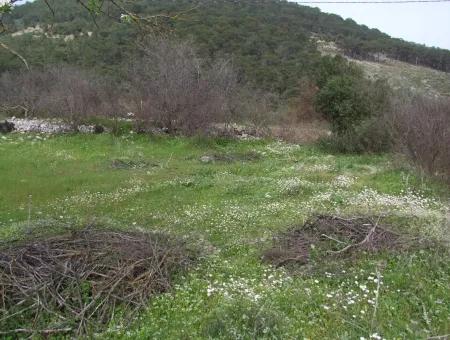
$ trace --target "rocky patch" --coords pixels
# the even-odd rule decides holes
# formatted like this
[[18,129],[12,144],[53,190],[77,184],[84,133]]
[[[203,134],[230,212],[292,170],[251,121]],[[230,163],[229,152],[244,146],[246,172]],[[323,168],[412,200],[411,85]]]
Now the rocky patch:
[[[60,120],[41,119],[35,118],[21,118],[11,117],[6,123],[12,124],[13,128],[18,132],[23,132],[46,133],[50,134],[67,133],[73,132],[88,133],[102,133],[106,130],[102,125],[81,125],[75,128],[71,125]],[[1,124],[0,126],[0,132],[3,132]]]

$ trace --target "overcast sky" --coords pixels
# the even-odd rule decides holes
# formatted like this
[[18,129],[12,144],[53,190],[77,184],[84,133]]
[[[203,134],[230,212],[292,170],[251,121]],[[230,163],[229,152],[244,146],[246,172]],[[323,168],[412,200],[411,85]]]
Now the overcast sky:
[[363,24],[371,28],[377,28],[381,31],[395,37],[427,45],[432,46],[450,49],[450,2],[444,2],[440,3],[420,3],[398,4],[312,4],[307,6],[318,7],[324,12],[334,13],[346,18],[351,18],[360,24]]

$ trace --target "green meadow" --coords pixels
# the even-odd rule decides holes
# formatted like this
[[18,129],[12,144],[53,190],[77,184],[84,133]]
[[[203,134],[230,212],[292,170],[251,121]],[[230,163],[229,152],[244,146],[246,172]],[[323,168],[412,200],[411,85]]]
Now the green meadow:
[[[330,338],[353,339],[423,339],[450,333],[449,205],[450,190],[443,184],[422,176],[397,155],[333,155],[314,145],[296,145],[270,140],[236,140],[176,137],[153,137],[128,133],[121,136],[76,134],[71,135],[15,134],[0,136],[0,242],[5,243],[60,233],[90,225],[126,230],[159,231],[180,237],[200,251],[201,255],[193,268],[176,276],[172,290],[151,299],[147,307],[130,322],[117,316],[104,332],[96,335],[101,338],[162,339],[197,339],[201,338],[246,339],[317,339]],[[332,259],[288,269],[271,266],[260,259],[264,250],[271,246],[274,237],[294,226],[300,226],[317,214],[340,216],[384,216],[395,232],[421,237],[436,245],[413,250],[373,253],[363,252],[349,259]]]

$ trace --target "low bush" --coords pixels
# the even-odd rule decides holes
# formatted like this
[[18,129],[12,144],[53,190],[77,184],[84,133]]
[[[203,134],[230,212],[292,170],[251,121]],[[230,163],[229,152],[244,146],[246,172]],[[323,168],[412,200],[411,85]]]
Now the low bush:
[[319,145],[327,151],[335,153],[380,153],[392,151],[393,143],[392,128],[384,117],[376,117],[365,120],[351,130],[321,138],[319,141]]

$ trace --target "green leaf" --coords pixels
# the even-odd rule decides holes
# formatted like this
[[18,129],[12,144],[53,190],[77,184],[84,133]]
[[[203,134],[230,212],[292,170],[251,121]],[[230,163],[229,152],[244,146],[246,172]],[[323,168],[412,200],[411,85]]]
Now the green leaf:
[[12,11],[12,5],[9,3],[5,4],[4,4],[0,6],[0,14],[9,13]]

